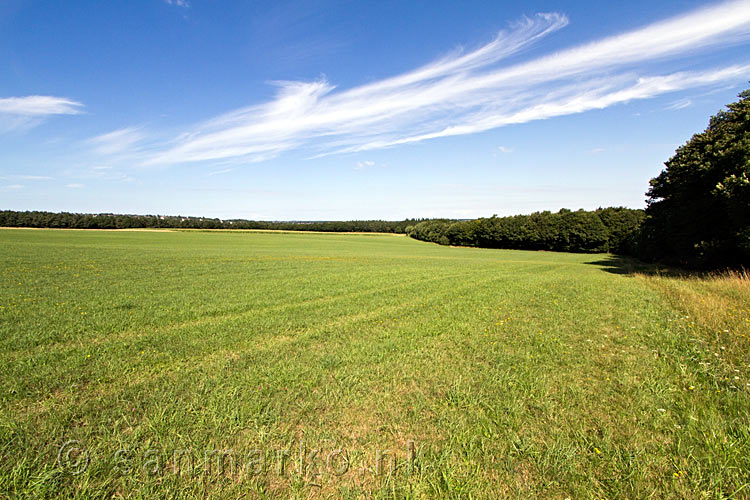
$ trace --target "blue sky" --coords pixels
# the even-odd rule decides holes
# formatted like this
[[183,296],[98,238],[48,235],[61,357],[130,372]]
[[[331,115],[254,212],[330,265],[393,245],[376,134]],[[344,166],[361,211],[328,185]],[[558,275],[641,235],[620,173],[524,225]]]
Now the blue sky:
[[750,84],[750,1],[590,2],[412,1],[220,2],[213,0],[131,0],[127,2],[2,0],[0,12],[0,209],[164,214],[276,220],[402,219],[408,217],[472,217],[606,206],[643,207],[648,180],[658,174],[675,148],[706,127],[708,119]]

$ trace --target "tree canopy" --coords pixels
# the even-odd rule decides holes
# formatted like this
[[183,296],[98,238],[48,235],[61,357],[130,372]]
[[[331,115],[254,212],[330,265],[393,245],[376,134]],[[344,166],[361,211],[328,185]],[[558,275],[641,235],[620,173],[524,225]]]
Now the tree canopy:
[[371,232],[404,233],[406,226],[418,222],[418,220],[390,221],[375,220],[335,221],[257,221],[241,219],[223,220],[217,218],[153,215],[102,214],[58,213],[39,211],[17,211],[5,210],[0,212],[0,227],[72,228],[79,229],[168,228],[211,229],[262,229],[335,232]]
[[665,163],[666,169],[650,182],[651,187],[646,194],[649,198],[643,230],[643,256],[690,267],[720,267],[746,265],[750,260],[750,89],[739,94],[739,99],[711,118],[706,130],[693,136],[688,142],[676,150],[676,154]]
[[611,207],[591,211],[563,209],[556,213],[547,211],[507,217],[493,217],[461,221],[441,219],[423,221],[405,229],[412,238],[443,244],[497,248],[578,252],[596,252],[635,253],[638,231],[644,216],[643,211],[619,207]]

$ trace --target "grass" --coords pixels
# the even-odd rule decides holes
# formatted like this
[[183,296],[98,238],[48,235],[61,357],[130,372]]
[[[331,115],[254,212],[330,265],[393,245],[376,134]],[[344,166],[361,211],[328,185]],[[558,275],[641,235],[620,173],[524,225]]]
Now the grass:
[[0,497],[263,498],[745,498],[750,497],[750,357],[750,281],[743,275],[698,278],[622,273],[629,262],[602,256],[440,247],[390,235],[199,232],[106,232],[0,230]]

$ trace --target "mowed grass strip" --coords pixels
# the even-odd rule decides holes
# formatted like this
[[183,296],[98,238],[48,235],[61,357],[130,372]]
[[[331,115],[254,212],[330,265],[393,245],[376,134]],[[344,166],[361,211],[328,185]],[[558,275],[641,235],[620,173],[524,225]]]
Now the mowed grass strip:
[[9,497],[75,497],[356,498],[742,498],[750,494],[748,428],[750,289],[746,276],[687,278],[626,274],[622,261],[601,256],[439,247],[392,235],[196,232],[106,232],[1,230],[0,327],[2,410],[0,414],[0,494]]

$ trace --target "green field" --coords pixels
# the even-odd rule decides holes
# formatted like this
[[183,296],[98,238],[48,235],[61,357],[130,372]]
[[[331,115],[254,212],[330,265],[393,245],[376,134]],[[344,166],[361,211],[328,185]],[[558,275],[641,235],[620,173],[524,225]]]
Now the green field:
[[392,235],[225,232],[102,232],[38,230],[0,230],[0,321],[2,405],[0,411],[0,497],[393,498],[748,498],[750,494],[750,288],[746,277],[684,278],[631,273],[631,263],[610,256],[442,247]]

